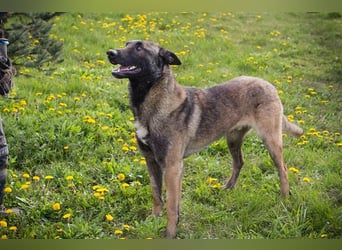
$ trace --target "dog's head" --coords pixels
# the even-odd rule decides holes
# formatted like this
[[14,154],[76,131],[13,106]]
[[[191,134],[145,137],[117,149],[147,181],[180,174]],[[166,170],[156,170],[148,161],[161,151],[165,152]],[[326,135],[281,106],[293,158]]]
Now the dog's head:
[[172,52],[158,46],[148,41],[137,40],[128,42],[124,48],[120,49],[111,50],[107,51],[107,55],[110,62],[114,65],[119,64],[120,66],[112,71],[112,75],[117,78],[140,79],[149,78],[149,80],[156,80],[162,76],[165,65],[180,65],[181,63],[177,56]]

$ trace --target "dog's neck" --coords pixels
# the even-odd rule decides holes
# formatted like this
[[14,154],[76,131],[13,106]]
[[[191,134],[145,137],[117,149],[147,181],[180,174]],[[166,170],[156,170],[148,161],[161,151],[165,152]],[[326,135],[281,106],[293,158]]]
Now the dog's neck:
[[168,105],[171,109],[174,98],[180,99],[184,99],[186,95],[184,90],[176,81],[172,71],[169,67],[164,67],[163,73],[161,77],[157,79],[151,81],[142,79],[130,79],[129,86],[130,100],[131,104],[131,108],[135,117],[138,118],[142,112],[146,113],[146,110],[155,110],[162,105]]

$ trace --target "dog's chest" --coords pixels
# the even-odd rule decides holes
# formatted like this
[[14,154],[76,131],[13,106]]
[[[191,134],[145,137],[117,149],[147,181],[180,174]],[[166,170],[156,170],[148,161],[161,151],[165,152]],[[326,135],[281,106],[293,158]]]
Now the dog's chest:
[[134,123],[134,124],[136,131],[136,135],[139,140],[146,145],[148,144],[147,140],[149,135],[148,129],[143,125],[138,121],[140,120],[136,120]]

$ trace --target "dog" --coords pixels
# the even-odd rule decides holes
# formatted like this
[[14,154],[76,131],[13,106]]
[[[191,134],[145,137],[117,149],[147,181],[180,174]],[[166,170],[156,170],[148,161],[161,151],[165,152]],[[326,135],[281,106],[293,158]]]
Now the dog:
[[111,64],[120,66],[112,71],[112,75],[117,79],[129,78],[129,92],[131,109],[135,119],[134,124],[136,131],[136,137],[140,150],[146,159],[148,172],[152,188],[153,203],[152,214],[156,216],[161,216],[163,203],[162,194],[162,183],[165,182],[167,223],[165,236],[169,238],[176,237],[179,218],[183,164],[183,158],[201,150],[219,138],[226,136],[228,147],[233,159],[233,169],[231,177],[223,187],[232,189],[237,181],[243,162],[241,147],[245,135],[253,128],[261,138],[278,170],[281,195],[285,197],[289,195],[289,187],[287,171],[283,158],[282,132],[295,136],[302,136],[303,130],[287,120],[283,113],[283,107],[275,87],[267,81],[255,77],[241,76],[221,84],[205,89],[183,87],[176,81],[170,65],[181,65],[180,59],[172,52],[149,41],[134,40],[127,43],[124,48],[106,51]]

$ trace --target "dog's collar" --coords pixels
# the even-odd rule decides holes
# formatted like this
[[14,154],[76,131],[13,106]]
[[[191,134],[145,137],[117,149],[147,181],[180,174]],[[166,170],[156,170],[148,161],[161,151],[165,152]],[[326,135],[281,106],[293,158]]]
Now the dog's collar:
[[0,38],[0,44],[8,45],[9,43],[8,39],[2,38]]

